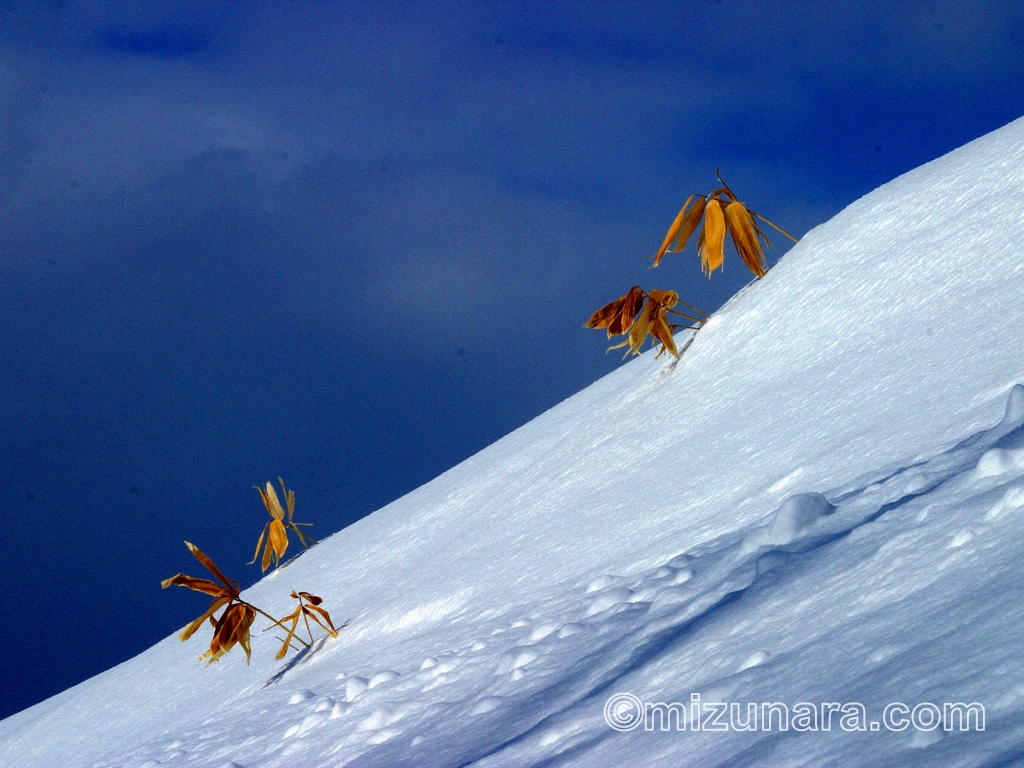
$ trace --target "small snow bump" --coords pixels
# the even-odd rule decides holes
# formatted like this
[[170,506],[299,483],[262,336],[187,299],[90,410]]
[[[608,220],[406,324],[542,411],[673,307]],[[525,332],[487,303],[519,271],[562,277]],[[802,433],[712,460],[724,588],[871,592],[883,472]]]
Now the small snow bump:
[[421,743],[425,740],[423,736],[418,736],[413,737],[409,744],[412,746],[416,746]]
[[608,610],[622,603],[629,602],[633,595],[633,592],[627,588],[621,587],[615,589],[611,589],[597,597],[588,608],[586,612],[586,616],[592,616]]
[[1024,418],[1024,385],[1017,383],[1012,387],[1008,397],[1003,419],[1002,422],[1005,426]]
[[784,545],[794,541],[811,528],[823,517],[831,514],[835,509],[821,493],[799,493],[786,499],[776,513],[768,532],[768,543],[775,545]]
[[556,623],[544,623],[535,627],[531,633],[530,638],[530,642],[537,642],[547,637],[559,627]]
[[347,703],[335,703],[329,716],[331,720],[340,718],[347,714],[350,709],[351,709],[352,705]]
[[382,684],[399,678],[401,676],[396,672],[388,670],[374,674],[368,681],[367,688],[372,689]]
[[770,658],[770,654],[764,650],[758,650],[753,653],[741,664],[736,672],[740,672],[762,664]]
[[476,640],[472,645],[470,649],[472,651],[479,651],[483,650],[487,648],[487,643],[482,640]]
[[316,706],[313,712],[317,712],[325,710],[330,709],[336,704],[333,699],[329,697],[324,697]]
[[902,650],[900,647],[892,645],[886,645],[878,648],[870,654],[868,658],[870,663],[877,664],[883,662],[896,655]]
[[289,699],[289,704],[297,704],[307,700],[316,696],[316,694],[308,689],[294,692]]
[[929,484],[929,478],[925,475],[918,472],[907,477],[904,488],[904,494],[917,494]]
[[398,735],[399,732],[395,730],[382,730],[373,734],[367,738],[367,742],[371,744],[380,744],[385,742]]
[[301,724],[295,724],[288,727],[283,735],[283,739],[288,739],[296,735],[299,731]]
[[671,559],[667,564],[669,567],[678,568],[683,568],[692,565],[695,560],[692,556],[685,554],[679,554]]
[[956,533],[954,537],[948,546],[950,548],[957,548],[965,545],[972,541],[975,537],[974,532],[968,529],[966,529]]
[[317,726],[328,719],[328,714],[318,713],[310,715],[303,719],[303,720],[296,735],[300,736],[304,735]]
[[421,662],[420,666],[420,670],[428,669],[437,665],[439,661],[433,657],[427,657]]
[[500,706],[501,702],[501,697],[486,697],[477,702],[470,711],[470,716],[476,716],[493,710]]
[[533,647],[514,647],[500,657],[497,673],[504,674],[522,668],[542,655],[540,651]]
[[358,724],[357,729],[362,731],[382,729],[392,724],[402,718],[407,712],[406,708],[401,706],[386,705],[377,709],[368,717],[363,720]]
[[1018,471],[1024,463],[1024,459],[1021,455],[1021,451],[1010,451],[998,448],[994,448],[985,452],[979,459],[973,475],[978,479],[997,476],[1008,473]]
[[557,637],[560,639],[568,637],[577,633],[583,630],[583,625],[575,623],[567,623],[558,630]]
[[514,682],[522,679],[525,675],[525,671],[522,669],[515,669],[510,676],[510,680]]
[[1005,512],[1024,506],[1024,486],[1010,486],[1006,491],[1001,499],[989,509],[984,519],[988,521],[995,519]]
[[429,676],[434,677],[438,677],[449,672],[454,670],[456,667],[455,662],[447,661],[429,668]]
[[676,572],[675,577],[672,581],[673,584],[681,584],[689,581],[693,576],[693,571],[688,568],[682,568]]
[[558,742],[563,738],[563,733],[559,730],[552,730],[544,734],[539,741],[539,746],[549,746]]
[[530,622],[526,619],[519,619],[514,622],[511,626],[513,629],[522,627],[529,626]]
[[586,591],[587,594],[601,590],[611,586],[615,581],[613,577],[608,575],[605,575],[591,581],[588,585]]
[[350,702],[354,700],[368,688],[368,679],[361,677],[354,676],[347,678],[345,686],[345,700]]

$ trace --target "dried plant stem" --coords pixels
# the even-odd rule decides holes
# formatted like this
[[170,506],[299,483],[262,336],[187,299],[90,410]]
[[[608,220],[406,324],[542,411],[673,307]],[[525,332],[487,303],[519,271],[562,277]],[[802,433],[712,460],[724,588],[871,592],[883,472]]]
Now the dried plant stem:
[[795,243],[798,243],[798,239],[793,236],[780,227],[769,220],[758,214],[751,212],[752,215],[759,219],[768,224],[784,235],[790,239]]
[[[297,648],[294,646],[289,642],[287,646],[298,653],[301,652],[299,648]],[[284,643],[283,639],[275,635],[275,639],[280,641]],[[310,646],[306,646],[307,648]]]
[[[289,630],[279,621],[269,614],[255,606],[243,601],[238,601],[245,605],[247,605],[254,610],[268,619],[276,625],[287,631]],[[311,647],[310,643],[307,643],[296,636],[291,636],[307,649]],[[310,631],[310,636],[312,639],[312,634]]]
[[702,324],[706,321],[700,318],[695,317],[676,311],[672,309],[667,309],[667,311],[673,314],[695,322]]
[[[312,642],[313,637],[312,633],[311,628],[308,622],[308,617],[305,612],[306,611],[301,611],[302,616],[311,642]],[[300,601],[300,609],[301,607],[301,599]]]
[[710,315],[695,307],[685,302],[679,301],[677,303],[695,312],[700,315],[705,319],[709,319]]

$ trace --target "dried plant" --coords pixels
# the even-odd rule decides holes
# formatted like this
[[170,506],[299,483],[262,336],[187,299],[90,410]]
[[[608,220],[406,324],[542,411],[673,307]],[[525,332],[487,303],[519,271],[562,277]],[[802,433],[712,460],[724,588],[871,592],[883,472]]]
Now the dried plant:
[[[238,643],[245,651],[248,664],[251,654],[249,629],[258,610],[240,599],[240,588],[237,582],[225,576],[211,559],[196,546],[186,541],[186,545],[192,553],[215,577],[219,583],[206,579],[198,578],[180,573],[162,582],[160,587],[165,588],[174,585],[181,586],[210,595],[215,599],[203,614],[186,626],[179,636],[179,640],[186,641],[209,619],[214,627],[214,634],[209,648],[199,659],[209,659],[208,664],[218,660]],[[219,619],[214,620],[214,615],[220,608],[225,608]]]
[[[214,633],[208,650],[199,657],[200,661],[208,658],[208,665],[218,660],[239,644],[245,652],[247,664],[251,657],[250,628],[258,613],[286,631],[288,627],[261,609],[241,599],[239,583],[225,576],[215,563],[195,545],[186,541],[186,545],[192,553],[213,575],[217,581],[189,576],[181,573],[163,581],[160,587],[181,586],[212,596],[214,600],[205,612],[187,625],[179,635],[180,641],[187,641],[208,619],[214,628]],[[304,606],[321,611],[326,617],[326,611],[317,607],[320,599],[316,598],[318,602],[312,606]],[[311,645],[295,636],[298,642],[307,648]],[[290,642],[286,642],[284,650],[276,658],[282,658]],[[217,619],[214,615],[222,607],[224,611]],[[295,633],[293,625],[289,638]],[[330,633],[337,636],[336,630]]]
[[704,224],[698,237],[697,247],[703,270],[709,277],[714,270],[722,267],[724,262],[724,247],[727,231],[742,261],[759,278],[765,274],[764,254],[759,239],[771,247],[771,243],[758,226],[757,218],[796,242],[796,238],[770,221],[746,208],[721,178],[720,171],[715,172],[721,187],[706,195],[690,195],[670,227],[666,236],[654,259],[654,266],[658,266],[664,254],[669,251],[678,252],[683,250],[703,218]]
[[[654,289],[646,292],[638,286],[633,286],[628,293],[596,311],[584,326],[595,329],[605,328],[609,338],[616,335],[628,334],[626,340],[609,348],[614,349],[628,347],[626,354],[640,354],[640,350],[648,335],[663,346],[656,358],[667,350],[675,357],[680,358],[671,333],[680,327],[698,329],[709,316],[690,305],[680,301],[675,291]],[[668,312],[697,324],[693,325],[669,324],[667,320]],[[672,309],[678,305],[684,306],[696,314],[691,315]]]
[[275,658],[279,660],[285,657],[290,646],[291,640],[294,639],[300,616],[304,621],[310,643],[312,643],[313,635],[309,622],[310,618],[332,637],[337,637],[338,633],[327,611],[320,607],[323,599],[306,591],[297,592],[293,591],[291,597],[298,600],[299,604],[293,613],[281,619],[280,625],[284,626],[290,622],[287,634],[283,640],[282,645]]
[[288,546],[287,529],[296,533],[304,548],[309,548],[307,542],[318,543],[315,539],[303,533],[299,526],[312,526],[312,523],[297,523],[293,521],[295,498],[294,491],[286,489],[283,479],[279,478],[287,507],[287,516],[271,482],[267,482],[265,490],[256,486],[266,508],[272,519],[264,528],[258,540],[254,557],[250,564],[257,562],[266,537],[267,541],[262,558],[261,565],[263,572],[269,567],[271,560],[278,566]]

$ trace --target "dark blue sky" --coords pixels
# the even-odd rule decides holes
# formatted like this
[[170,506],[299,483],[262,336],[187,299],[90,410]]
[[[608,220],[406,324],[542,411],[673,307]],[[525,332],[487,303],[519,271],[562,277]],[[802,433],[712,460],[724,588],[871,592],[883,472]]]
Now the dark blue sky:
[[716,166],[750,207],[799,235],[880,184],[1024,114],[1024,13],[1019,2],[793,2],[539,3],[77,2],[8,3],[0,11],[0,452],[7,502],[0,620],[8,637],[0,674],[2,718],[142,651],[195,616],[197,601],[183,590],[161,592],[158,582],[180,570],[196,571],[181,540],[193,540],[246,585],[259,573],[244,565],[267,518],[253,485],[281,475],[298,494],[297,519],[315,522],[314,535],[331,534],[443,471],[621,364],[602,335],[580,327],[593,310],[637,284],[678,290],[684,299],[712,311],[748,280],[735,257],[709,284],[690,253],[669,256],[655,273],[644,267],[688,194],[711,191]]

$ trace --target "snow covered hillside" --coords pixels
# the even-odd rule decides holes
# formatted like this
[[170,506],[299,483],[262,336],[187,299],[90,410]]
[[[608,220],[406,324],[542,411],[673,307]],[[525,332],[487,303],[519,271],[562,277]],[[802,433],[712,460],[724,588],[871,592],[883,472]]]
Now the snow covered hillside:
[[[274,662],[274,641],[256,630],[251,666],[238,649],[209,669],[196,663],[208,630],[184,644],[171,637],[134,659],[0,723],[0,765],[7,767],[92,766],[399,766],[1024,765],[1024,386],[1024,228],[1024,120],[1020,120],[875,190],[805,237],[775,268],[717,312],[677,364],[647,353],[428,484],[324,542],[247,591],[247,598],[276,614],[287,613],[290,589],[315,591],[346,630],[300,657]],[[947,730],[934,718],[946,709],[985,729]],[[202,572],[184,550],[166,571]],[[197,616],[208,603],[196,594]]]

